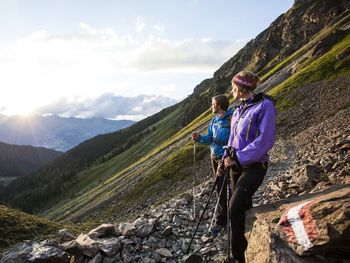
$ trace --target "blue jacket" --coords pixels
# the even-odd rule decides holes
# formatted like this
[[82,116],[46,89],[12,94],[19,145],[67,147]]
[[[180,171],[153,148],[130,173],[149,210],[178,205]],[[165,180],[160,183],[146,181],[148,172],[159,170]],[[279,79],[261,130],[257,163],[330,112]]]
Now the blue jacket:
[[200,135],[197,141],[203,144],[210,144],[211,153],[217,158],[221,157],[224,153],[223,146],[227,145],[230,133],[230,123],[233,112],[233,109],[229,108],[224,116],[221,119],[217,114],[212,118],[208,128],[208,131],[206,135]]

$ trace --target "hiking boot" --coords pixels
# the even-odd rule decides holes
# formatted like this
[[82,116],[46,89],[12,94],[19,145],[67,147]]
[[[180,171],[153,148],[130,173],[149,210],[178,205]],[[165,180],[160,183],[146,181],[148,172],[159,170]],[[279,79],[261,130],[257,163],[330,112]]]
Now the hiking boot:
[[214,224],[209,230],[210,235],[214,237],[217,237],[219,234],[223,229],[226,229],[226,227],[222,225]]

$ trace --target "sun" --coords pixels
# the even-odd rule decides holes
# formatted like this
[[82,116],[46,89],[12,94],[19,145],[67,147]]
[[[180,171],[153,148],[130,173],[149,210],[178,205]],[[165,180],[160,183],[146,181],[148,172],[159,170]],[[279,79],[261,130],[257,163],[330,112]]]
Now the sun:
[[11,107],[6,107],[6,108],[2,113],[6,115],[17,115],[23,117],[27,117],[31,116],[35,114],[35,111],[33,107],[27,107],[30,105],[23,105],[17,104]]

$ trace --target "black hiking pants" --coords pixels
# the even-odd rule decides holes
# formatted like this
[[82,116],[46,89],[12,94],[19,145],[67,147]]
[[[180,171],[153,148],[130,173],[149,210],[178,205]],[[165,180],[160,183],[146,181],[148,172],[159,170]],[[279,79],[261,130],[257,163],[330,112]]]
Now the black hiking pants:
[[230,181],[232,192],[229,204],[231,223],[231,244],[232,254],[237,262],[245,262],[244,253],[248,244],[244,234],[245,232],[245,211],[252,207],[252,197],[253,195],[262,183],[266,173],[267,167],[267,163],[256,163],[246,166],[242,166],[242,170],[238,172],[231,168],[230,171]]
[[[223,226],[225,226],[227,222],[227,189],[227,180],[224,181],[224,176],[219,176],[218,179],[216,188],[217,196],[219,199],[219,201],[216,214],[215,216],[215,220],[216,224]],[[213,171],[214,176],[216,176],[217,169],[219,162],[223,159],[220,157],[215,157],[211,154],[211,163]],[[220,191],[222,187],[221,195],[220,196]]]

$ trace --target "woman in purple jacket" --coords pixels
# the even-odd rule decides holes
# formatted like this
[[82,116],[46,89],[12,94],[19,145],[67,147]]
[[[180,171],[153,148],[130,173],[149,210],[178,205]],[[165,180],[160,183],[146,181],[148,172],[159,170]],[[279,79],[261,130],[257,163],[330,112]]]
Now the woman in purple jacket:
[[223,175],[223,168],[229,169],[232,188],[232,194],[229,205],[231,220],[231,247],[235,262],[245,262],[244,253],[247,247],[247,241],[244,235],[245,231],[245,211],[252,207],[252,196],[261,184],[266,173],[269,158],[268,152],[272,147],[275,141],[276,119],[276,111],[272,98],[261,93],[257,94],[253,92],[256,87],[259,80],[255,74],[246,71],[242,71],[235,75],[232,80],[232,92],[235,100],[240,100],[240,104],[233,114],[231,125],[231,131],[228,143],[229,149],[223,157],[224,162],[218,170],[218,175]]

